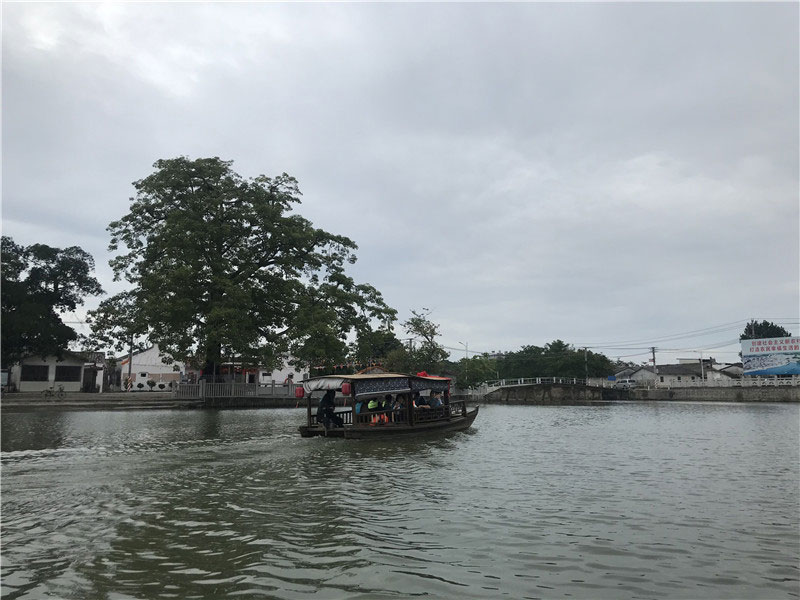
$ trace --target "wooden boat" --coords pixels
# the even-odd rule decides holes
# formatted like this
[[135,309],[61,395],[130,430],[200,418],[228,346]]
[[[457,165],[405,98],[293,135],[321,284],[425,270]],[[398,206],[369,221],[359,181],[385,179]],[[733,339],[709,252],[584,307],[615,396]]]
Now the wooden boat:
[[[323,436],[353,439],[382,437],[423,433],[460,431],[470,427],[478,414],[478,407],[468,410],[465,401],[451,401],[450,396],[450,379],[426,374],[413,375],[393,373],[334,375],[311,378],[302,382],[302,394],[307,397],[307,424],[298,428],[303,437]],[[334,413],[342,422],[342,427],[336,426],[328,420],[328,427],[317,413],[320,396],[331,390],[345,396],[345,409],[336,409]],[[442,393],[442,405],[434,408],[426,406],[414,406],[412,399],[417,392],[422,398],[433,392]],[[377,398],[383,401],[386,395],[391,395],[394,403],[405,400],[404,406],[382,407],[377,410],[367,411],[368,400]]]

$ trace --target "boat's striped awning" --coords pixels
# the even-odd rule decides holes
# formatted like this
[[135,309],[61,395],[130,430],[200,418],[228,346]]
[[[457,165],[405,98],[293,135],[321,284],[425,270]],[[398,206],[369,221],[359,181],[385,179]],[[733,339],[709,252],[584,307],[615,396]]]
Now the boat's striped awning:
[[431,376],[419,376],[394,373],[382,373],[380,374],[359,374],[339,376],[325,376],[313,378],[303,381],[303,386],[306,392],[310,394],[315,391],[340,390],[345,382],[349,382],[353,388],[353,397],[361,397],[403,393],[426,390],[444,391],[448,389],[450,378]]

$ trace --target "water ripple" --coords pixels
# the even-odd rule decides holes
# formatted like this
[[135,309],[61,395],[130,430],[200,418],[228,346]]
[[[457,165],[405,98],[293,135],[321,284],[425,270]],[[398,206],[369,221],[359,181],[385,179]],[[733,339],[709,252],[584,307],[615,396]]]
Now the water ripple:
[[390,442],[301,439],[294,433],[304,411],[179,412],[90,416],[4,415],[2,460],[3,598],[353,598],[659,598],[798,598],[800,476],[797,461],[798,406],[625,405],[610,407],[486,407],[472,431],[447,437]]

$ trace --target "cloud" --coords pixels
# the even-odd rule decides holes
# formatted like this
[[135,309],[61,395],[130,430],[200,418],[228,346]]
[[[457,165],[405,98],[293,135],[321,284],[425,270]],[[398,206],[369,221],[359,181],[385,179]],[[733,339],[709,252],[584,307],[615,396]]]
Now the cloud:
[[23,243],[81,244],[102,265],[107,261],[105,225],[126,212],[133,181],[150,174],[154,160],[181,155],[224,157],[244,176],[287,172],[299,178],[304,195],[299,211],[320,227],[352,237],[360,248],[353,275],[378,287],[403,318],[413,309],[430,306],[448,346],[467,341],[475,350],[508,349],[559,338],[575,342],[652,337],[771,313],[798,319],[798,7],[794,4],[185,4],[16,4],[3,7],[3,231]]

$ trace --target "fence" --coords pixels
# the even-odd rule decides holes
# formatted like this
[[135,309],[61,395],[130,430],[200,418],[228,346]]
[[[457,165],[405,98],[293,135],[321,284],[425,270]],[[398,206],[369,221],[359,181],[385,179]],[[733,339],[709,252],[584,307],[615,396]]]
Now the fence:
[[486,382],[472,388],[466,389],[458,389],[454,390],[454,395],[475,396],[483,396],[501,387],[531,385],[550,385],[554,384],[582,386],[588,385],[586,379],[565,377],[533,377],[531,378],[516,378],[500,379]]
[[546,385],[551,384],[574,385],[586,385],[586,380],[579,378],[557,377],[534,377],[532,378],[521,378],[503,379],[490,381],[485,384],[488,387],[497,387],[523,385]]
[[[723,387],[767,387],[800,386],[800,376],[796,375],[789,377],[744,377],[740,379],[727,378],[715,379],[688,379],[677,381],[674,377],[670,377],[668,381],[648,380],[636,381],[636,388],[645,389],[666,389],[692,387],[716,388]],[[553,377],[534,377],[532,378],[515,378],[490,381],[470,389],[457,391],[457,395],[478,396],[483,396],[501,387],[532,385],[544,385],[553,384],[583,386],[588,385],[607,388],[616,388],[616,382],[598,378],[588,380],[577,378]]]
[[173,394],[176,398],[187,399],[238,398],[255,398],[259,397],[270,398],[285,398],[294,397],[296,384],[283,385],[274,383],[270,385],[239,383],[211,383],[203,381],[196,384],[180,383],[173,389]]
[[[636,388],[649,389],[665,389],[694,387],[713,388],[772,387],[795,386],[800,385],[800,376],[763,378],[757,377],[745,377],[741,379],[690,379],[678,381],[672,378],[668,381],[647,380],[636,382]],[[603,387],[614,387],[614,381],[604,382]]]

